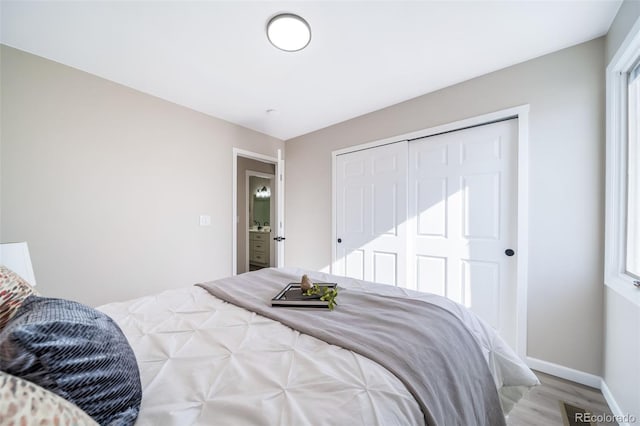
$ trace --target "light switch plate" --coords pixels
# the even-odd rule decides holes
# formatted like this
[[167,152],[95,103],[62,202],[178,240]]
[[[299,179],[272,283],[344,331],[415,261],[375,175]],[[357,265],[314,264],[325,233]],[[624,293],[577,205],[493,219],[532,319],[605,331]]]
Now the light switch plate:
[[199,220],[199,225],[202,226],[210,226],[211,224],[211,216],[209,215],[200,215]]

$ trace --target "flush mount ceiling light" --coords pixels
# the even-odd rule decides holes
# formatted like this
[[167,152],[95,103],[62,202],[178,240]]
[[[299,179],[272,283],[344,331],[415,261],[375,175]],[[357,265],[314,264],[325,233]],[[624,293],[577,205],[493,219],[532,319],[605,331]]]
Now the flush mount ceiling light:
[[303,49],[309,44],[311,37],[311,32],[310,27],[304,19],[297,15],[288,13],[279,14],[270,19],[267,25],[267,35],[270,42],[279,49],[290,52],[298,51]]

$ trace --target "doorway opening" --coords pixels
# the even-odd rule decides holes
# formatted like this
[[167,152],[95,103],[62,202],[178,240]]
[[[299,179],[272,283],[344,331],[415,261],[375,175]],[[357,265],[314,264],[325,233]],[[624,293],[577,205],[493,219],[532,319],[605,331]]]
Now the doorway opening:
[[232,271],[233,275],[239,274],[267,267],[282,267],[284,258],[283,235],[284,231],[283,208],[283,162],[279,149],[277,158],[233,148],[233,242]]
[[[248,241],[243,237],[245,245],[245,260],[242,270],[238,269],[238,273],[257,270],[267,267],[275,266],[274,246],[275,242],[272,236],[271,224],[275,218],[275,206],[273,194],[275,194],[275,165],[263,163],[267,168],[271,168],[274,173],[263,173],[247,169],[245,182],[246,186],[245,197],[245,226],[241,224],[241,228],[248,229]],[[240,166],[253,160],[241,158]],[[257,164],[247,164],[247,166],[254,168]]]

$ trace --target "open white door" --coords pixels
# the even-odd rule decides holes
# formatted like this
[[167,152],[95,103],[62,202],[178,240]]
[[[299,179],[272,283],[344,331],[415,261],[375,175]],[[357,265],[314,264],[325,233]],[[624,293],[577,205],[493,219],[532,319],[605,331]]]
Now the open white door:
[[[232,274],[235,275],[240,272],[245,272],[242,266],[245,259],[249,259],[250,255],[249,229],[244,233],[239,233],[237,229],[246,229],[249,225],[246,219],[240,223],[238,204],[239,197],[246,197],[249,192],[248,186],[241,185],[242,189],[239,194],[238,178],[238,157],[270,164],[275,166],[274,184],[271,189],[276,189],[275,199],[271,204],[275,204],[275,220],[272,214],[270,222],[271,229],[269,238],[270,251],[270,259],[268,264],[263,266],[273,266],[282,267],[284,262],[284,163],[281,150],[277,150],[277,158],[254,152],[233,148],[232,193],[232,208],[233,212],[232,233]],[[244,168],[240,172],[244,177]],[[240,258],[240,266],[237,265]]]
[[284,252],[285,240],[284,217],[284,160],[282,157],[282,152],[279,148],[276,155],[278,155],[276,171],[277,203],[277,215],[276,213],[277,220],[276,235],[274,238],[275,243],[276,267],[284,267]]

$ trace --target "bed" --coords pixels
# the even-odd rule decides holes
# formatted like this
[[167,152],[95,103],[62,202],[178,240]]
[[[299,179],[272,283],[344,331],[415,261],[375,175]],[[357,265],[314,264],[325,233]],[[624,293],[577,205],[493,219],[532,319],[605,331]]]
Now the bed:
[[[107,304],[97,308],[116,320],[132,347],[139,365],[143,394],[137,425],[322,425],[417,425],[426,423],[424,413],[405,383],[381,365],[358,353],[333,345],[216,297],[201,286],[190,286],[124,302]],[[340,288],[356,294],[360,292],[424,301],[444,309],[459,319],[477,342],[497,390],[502,411],[506,415],[527,390],[539,382],[535,376],[493,330],[465,308],[447,299],[434,295],[315,272],[287,269],[264,269],[226,279],[231,286],[262,285],[267,293],[288,283],[298,281],[305,272],[316,282],[337,282]],[[341,309],[339,296],[335,312],[326,311],[322,315],[332,315]]]

